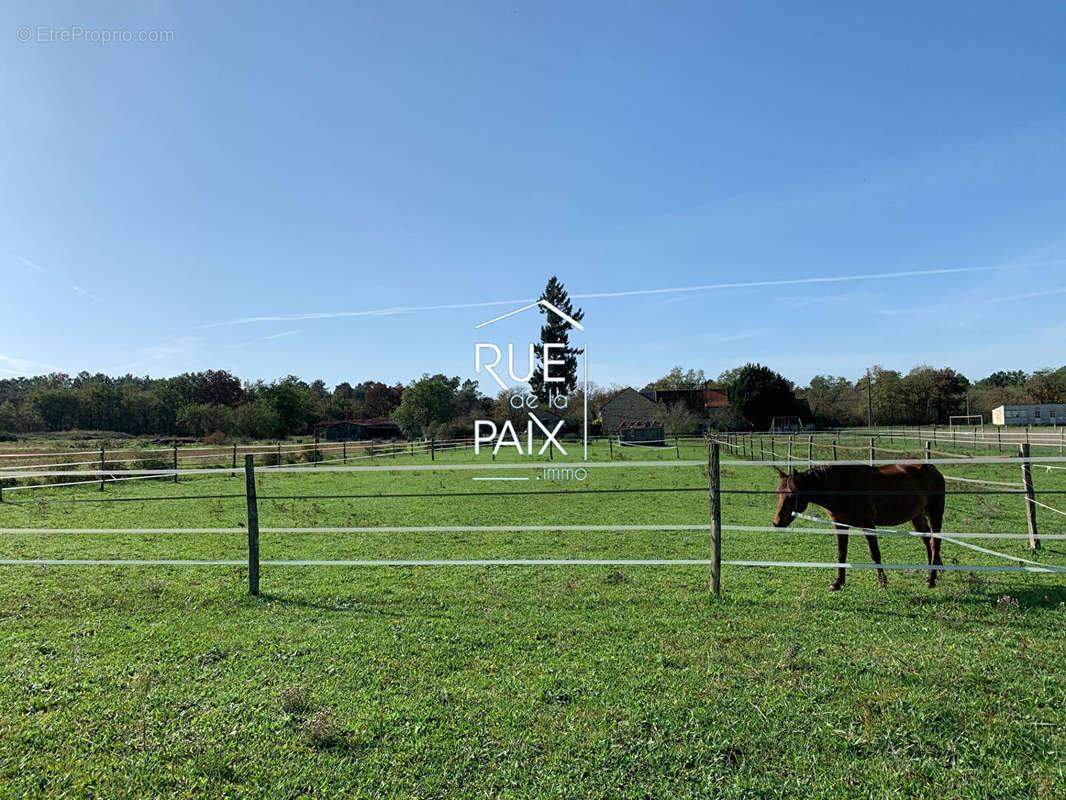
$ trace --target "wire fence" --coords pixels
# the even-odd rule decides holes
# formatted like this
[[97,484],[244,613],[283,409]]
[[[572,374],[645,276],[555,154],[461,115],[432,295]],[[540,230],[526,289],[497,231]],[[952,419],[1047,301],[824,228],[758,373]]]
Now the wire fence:
[[[712,589],[721,566],[800,568],[871,568],[891,570],[930,570],[929,564],[746,560],[724,560],[719,556],[722,531],[903,537],[929,536],[969,547],[985,555],[1014,561],[1009,565],[935,565],[936,571],[1006,572],[1056,574],[1066,571],[1066,567],[1039,562],[964,543],[969,539],[1034,540],[1035,527],[1027,533],[985,532],[924,533],[890,529],[844,528],[830,520],[806,517],[829,528],[778,527],[721,524],[720,515],[722,497],[776,495],[778,490],[723,488],[719,470],[762,466],[883,465],[900,463],[877,456],[909,453],[879,446],[805,440],[806,457],[796,451],[796,438],[769,437],[770,443],[756,443],[751,436],[725,435],[709,441],[698,440],[709,449],[709,459],[683,460],[514,463],[347,464],[338,466],[256,465],[256,454],[246,454],[242,472],[247,482],[243,493],[158,494],[149,496],[53,497],[12,501],[0,496],[6,505],[25,505],[61,503],[133,503],[244,500],[247,508],[246,528],[2,528],[0,534],[100,535],[105,534],[247,534],[249,559],[0,559],[2,565],[94,566],[249,565],[249,590],[258,594],[259,566],[396,566],[703,565],[712,568]],[[357,527],[258,527],[258,501],[292,501],[330,499],[409,500],[420,498],[511,498],[519,496],[661,494],[707,493],[711,502],[710,524],[361,526]],[[656,531],[708,531],[712,539],[711,559],[675,558],[576,559],[572,558],[423,559],[318,559],[258,560],[259,532],[283,534],[362,534],[528,532],[534,531],[587,532]],[[256,473],[345,473],[478,470],[491,472],[553,468],[682,469],[698,466],[707,470],[707,484],[672,486],[469,491],[280,493],[256,495]],[[945,490],[943,495],[1024,495],[1028,510],[1040,507],[1060,515],[1066,512],[1035,499],[1027,471],[1035,460],[1050,469],[1063,469],[1066,458],[1053,456],[971,456],[935,457],[929,447],[918,462],[953,466],[1016,465],[1024,471],[1020,483],[945,475],[952,482],[992,488]],[[0,467],[0,479],[97,476],[96,480],[9,487],[6,491],[80,485],[90,483],[200,475],[209,476],[236,474],[231,467],[191,467],[183,469],[62,470]],[[939,494],[925,490],[876,491],[876,495]],[[816,447],[832,448],[832,459],[816,459]],[[866,494],[870,491],[832,490],[827,495]],[[1047,488],[1040,495],[1061,496],[1066,490]],[[843,452],[866,454],[862,459],[838,458]],[[1064,540],[1066,534],[1044,534],[1042,540]],[[735,455],[733,459],[719,460],[719,447]],[[447,446],[462,449],[467,442],[454,441]]]

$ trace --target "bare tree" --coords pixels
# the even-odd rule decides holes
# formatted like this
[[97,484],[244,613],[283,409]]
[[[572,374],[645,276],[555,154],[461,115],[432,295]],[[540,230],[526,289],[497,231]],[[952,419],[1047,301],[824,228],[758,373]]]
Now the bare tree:
[[693,432],[698,429],[699,417],[681,402],[670,404],[664,402],[658,404],[658,417],[663,424],[665,433],[671,435],[679,435]]

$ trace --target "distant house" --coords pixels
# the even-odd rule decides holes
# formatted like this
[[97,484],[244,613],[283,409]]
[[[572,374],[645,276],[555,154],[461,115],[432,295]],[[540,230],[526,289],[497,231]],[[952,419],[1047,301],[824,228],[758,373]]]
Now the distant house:
[[649,423],[655,421],[658,415],[658,408],[654,400],[631,388],[627,387],[615,397],[600,408],[600,416],[602,423],[602,433],[610,435],[616,435],[625,423]]
[[384,418],[343,421],[327,421],[316,424],[315,429],[316,440],[323,439],[327,441],[362,441],[376,439],[393,439],[402,438],[402,432],[396,424]]
[[1066,404],[1051,404],[1002,405],[992,410],[992,421],[994,425],[1017,426],[1040,425],[1054,426],[1059,425],[1066,425]]
[[717,388],[698,389],[654,390],[654,401],[669,405],[682,404],[701,419],[705,419],[708,415],[708,410],[716,408],[728,408],[730,404],[725,391]]

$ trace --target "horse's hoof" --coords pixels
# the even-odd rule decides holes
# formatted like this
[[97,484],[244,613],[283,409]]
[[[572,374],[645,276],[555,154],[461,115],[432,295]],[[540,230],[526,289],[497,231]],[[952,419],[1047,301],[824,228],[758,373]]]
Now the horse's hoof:
[[842,588],[843,584],[835,582],[829,586],[829,591],[837,591]]
[[884,581],[879,581],[878,586],[879,590],[883,590],[887,589],[887,580],[882,580]]
[[925,582],[926,587],[930,589],[936,588],[936,582],[932,580],[927,579]]

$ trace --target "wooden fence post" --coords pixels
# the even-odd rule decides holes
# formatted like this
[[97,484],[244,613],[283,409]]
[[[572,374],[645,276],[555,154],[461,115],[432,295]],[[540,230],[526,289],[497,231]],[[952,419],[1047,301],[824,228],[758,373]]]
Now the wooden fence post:
[[675,434],[675,451],[677,459],[680,459],[679,444],[679,440],[678,435]]
[[248,454],[245,459],[247,512],[248,558],[248,569],[249,595],[259,595],[259,536],[258,515],[254,467],[254,455]]
[[931,458],[931,440],[926,440],[924,444],[924,457],[927,462]]
[[[1037,527],[1035,497],[1031,474],[1031,466],[1028,460],[1022,462],[1022,475],[1025,495],[1026,515],[1030,548],[1036,550],[1040,546]],[[1020,456],[1025,459],[1029,458],[1030,448],[1028,443],[1023,443],[1020,447]]]
[[431,461],[435,461],[435,437],[431,437],[430,443],[430,447]]
[[236,462],[237,464],[237,446],[234,442],[232,449],[232,462],[231,469],[235,471],[231,473],[231,477],[235,477]]
[[346,438],[342,444],[343,459],[343,463],[347,464],[347,446],[346,448],[347,443]]
[[832,444],[832,459],[834,462],[838,459],[837,446],[837,440],[838,439],[834,438]]
[[175,484],[178,483],[178,447],[176,443],[173,447],[173,466],[174,472],[173,481]]
[[716,596],[720,595],[721,551],[721,510],[720,487],[720,461],[719,446],[716,441],[709,444],[708,458],[710,518],[711,538],[711,564],[709,584],[710,591]]
[[869,442],[869,456],[870,466],[872,466],[876,456],[875,449],[875,441],[874,437],[870,437]]
[[101,446],[100,453],[100,464],[101,476],[99,490],[103,491],[105,487],[105,484],[103,472],[106,469],[105,464],[105,448]]
[[813,435],[808,435],[808,442],[807,453],[808,467],[810,467],[813,463]]

